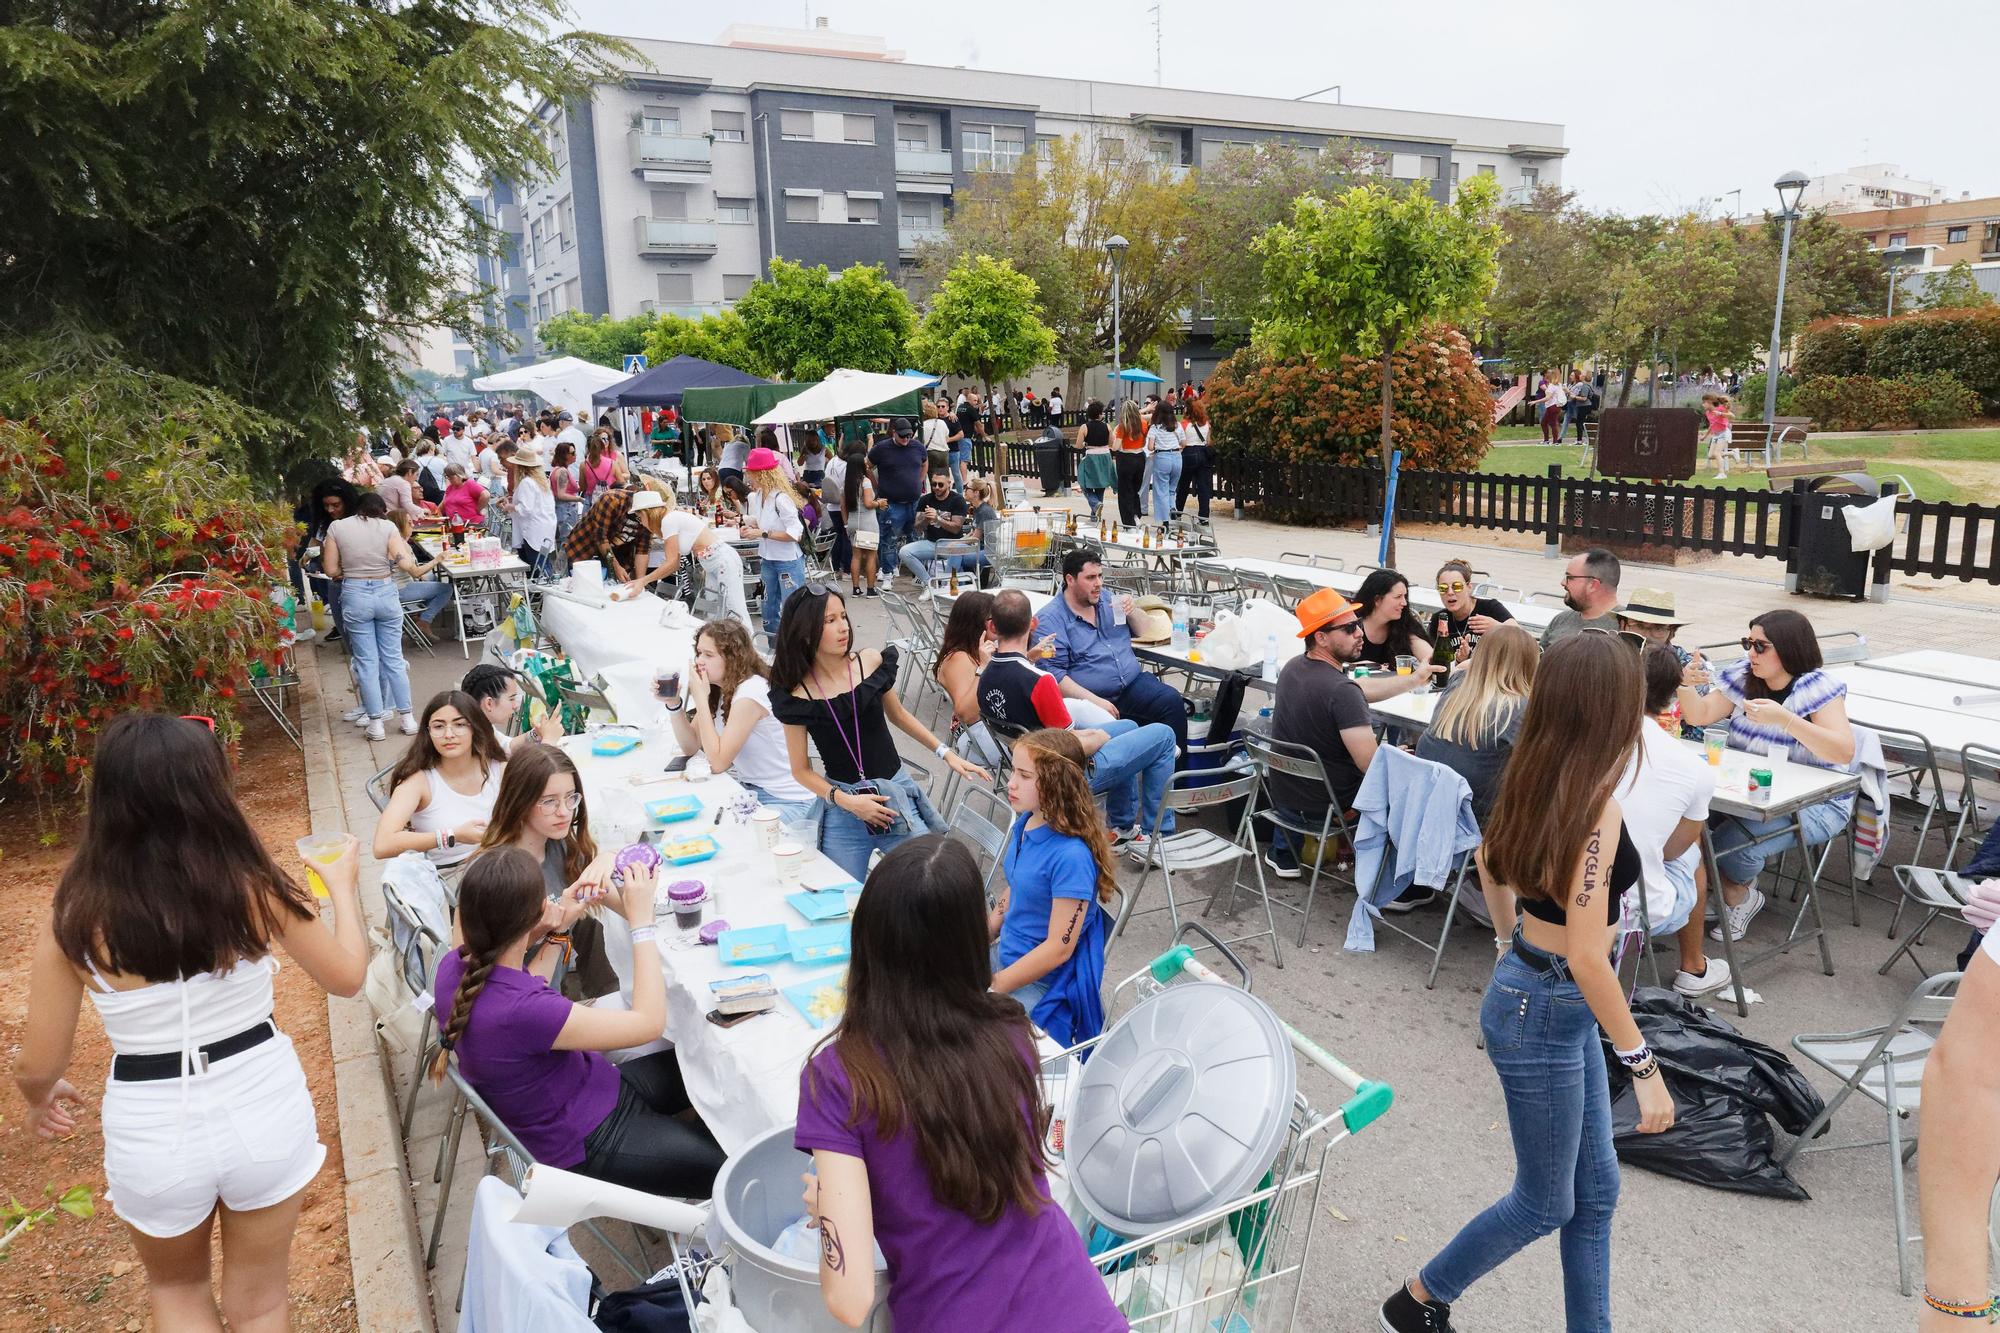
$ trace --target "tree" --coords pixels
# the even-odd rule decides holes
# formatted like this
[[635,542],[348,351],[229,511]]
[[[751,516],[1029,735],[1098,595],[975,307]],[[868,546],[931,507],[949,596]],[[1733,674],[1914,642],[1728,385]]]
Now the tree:
[[1366,185],[1330,202],[1313,194],[1295,201],[1291,222],[1276,225],[1255,243],[1265,262],[1268,318],[1258,320],[1256,331],[1282,354],[1303,354],[1329,366],[1344,354],[1380,359],[1380,455],[1386,476],[1392,463],[1394,354],[1405,340],[1435,322],[1466,322],[1482,313],[1496,283],[1498,253],[1505,239],[1493,214],[1499,187],[1489,178],[1477,176],[1462,184],[1453,203],[1441,206],[1426,193]]
[[1120,234],[1130,243],[1122,264],[1120,315],[1123,351],[1129,361],[1133,349],[1164,342],[1192,306],[1202,269],[1198,247],[1191,243],[1195,219],[1194,180],[1177,180],[1147,160],[1112,160],[1077,135],[1052,142],[1044,159],[1023,157],[1012,172],[978,172],[958,203],[943,242],[928,246],[922,260],[926,277],[939,284],[958,260],[979,253],[1004,259],[1035,281],[1044,319],[1056,338],[1056,361],[1068,370],[1068,398],[1081,400],[1083,372],[1112,358],[1114,338],[1112,264],[1103,241]]
[[1952,264],[1945,272],[1925,274],[1921,292],[1916,302],[1917,308],[1927,310],[1974,308],[1995,305],[1995,297],[1980,287],[1969,263],[1961,260]]
[[944,374],[976,377],[990,396],[994,380],[1021,375],[1036,366],[1048,364],[1055,356],[1055,337],[1040,317],[1036,284],[1006,261],[979,254],[952,266],[932,300],[929,309],[909,344],[909,358],[916,367]]
[[688,355],[755,374],[763,374],[762,363],[751,346],[743,319],[732,309],[717,314],[702,316],[698,321],[671,314],[660,315],[649,329],[643,346],[651,364],[657,366],[679,355]]
[[1498,344],[1521,371],[1561,367],[1598,350],[1592,331],[1593,319],[1607,303],[1616,303],[1622,294],[1605,281],[1655,236],[1660,225],[1657,219],[1591,213],[1574,205],[1574,195],[1542,186],[1527,203],[1503,209],[1499,219],[1507,240],[1501,259],[1499,281],[1489,314],[1490,329]]
[[520,180],[548,165],[545,141],[523,124],[522,106],[583,96],[594,78],[614,77],[604,58],[627,49],[586,34],[552,32],[566,12],[561,0],[426,0],[362,5],[349,0],[168,0],[147,4],[105,4],[95,0],[26,0],[8,7],[0,50],[0,179],[7,182],[7,206],[0,210],[0,328],[21,335],[79,326],[111,336],[128,362],[213,388],[268,416],[267,429],[245,441],[248,463],[264,475],[321,467],[352,439],[355,415],[377,419],[397,405],[397,352],[421,330],[443,324],[473,336],[483,292],[465,292],[463,275],[475,250],[499,251],[502,237],[466,212],[462,189],[468,162]]
[[768,280],[755,283],[734,307],[764,373],[792,380],[818,380],[837,367],[891,374],[902,366],[915,315],[906,295],[888,279],[882,266],[853,266],[833,279],[825,265],[808,267],[773,258]]
[[570,311],[543,322],[536,330],[537,339],[547,351],[555,355],[571,356],[616,369],[622,368],[625,356],[644,352],[654,316],[642,314],[619,320]]
[[[1887,299],[1887,275],[1879,255],[1869,249],[1866,237],[1822,210],[1814,210],[1795,221],[1787,269],[1781,343],[1787,346],[1809,324],[1829,315],[1871,316],[1883,310]],[[1783,226],[1768,214],[1761,223],[1727,224],[1737,243],[1736,276],[1727,304],[1729,329],[1722,339],[1731,354],[1719,364],[1744,365],[1768,347],[1775,299]]]
[[1618,406],[1628,401],[1637,364],[1663,356],[1708,365],[1741,364],[1751,348],[1732,340],[1732,293],[1736,279],[1738,246],[1729,232],[1690,213],[1667,223],[1655,235],[1636,230],[1625,238],[1620,261],[1603,276],[1604,296],[1588,327],[1593,342],[1626,369]]

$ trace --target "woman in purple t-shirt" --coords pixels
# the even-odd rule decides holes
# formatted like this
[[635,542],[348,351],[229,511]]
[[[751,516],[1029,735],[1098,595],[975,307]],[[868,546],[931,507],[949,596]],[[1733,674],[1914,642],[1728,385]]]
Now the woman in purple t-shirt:
[[966,848],[942,835],[925,835],[900,844],[871,873],[853,918],[845,1016],[803,1070],[795,1145],[813,1154],[815,1174],[805,1177],[807,1214],[821,1232],[820,1280],[827,1309],[845,1324],[858,1325],[876,1301],[874,1251],[878,1243],[894,1278],[887,1298],[891,1319],[901,1333],[993,1333],[1022,1329],[1120,1333],[1130,1326],[1114,1307],[1071,1221],[1053,1205],[1046,1183],[1043,1138],[1048,1124],[1027,1016],[1012,1000],[992,993],[985,902],[979,874]]
[[465,943],[440,958],[433,990],[444,1048],[431,1070],[442,1079],[446,1052],[455,1052],[460,1071],[538,1162],[650,1192],[685,1198],[706,1198],[726,1156],[702,1124],[676,1118],[691,1106],[674,1054],[667,1050],[613,1065],[601,1054],[657,1039],[665,1028],[664,984],[654,936],[654,874],[642,866],[627,867],[617,905],[632,927],[633,993],[629,1012],[573,1004],[546,984],[561,950],[544,946],[584,910],[574,887],[556,901],[546,894],[542,867],[526,851],[499,846],[477,856],[461,882],[457,921]]

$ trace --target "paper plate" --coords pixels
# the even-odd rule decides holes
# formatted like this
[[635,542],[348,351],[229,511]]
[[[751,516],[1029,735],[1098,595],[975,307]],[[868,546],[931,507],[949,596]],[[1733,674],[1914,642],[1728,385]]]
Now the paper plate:
[[830,1023],[838,1021],[844,1014],[846,999],[846,974],[845,969],[820,976],[784,989],[780,992],[816,1030]]

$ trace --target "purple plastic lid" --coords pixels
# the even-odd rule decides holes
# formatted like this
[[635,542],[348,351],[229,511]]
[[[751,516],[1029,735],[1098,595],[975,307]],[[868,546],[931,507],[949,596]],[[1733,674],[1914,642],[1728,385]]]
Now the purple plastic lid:
[[669,885],[668,891],[669,901],[678,906],[695,906],[705,901],[707,897],[707,887],[703,881],[696,879],[676,881]]
[[698,934],[699,942],[706,945],[712,945],[716,943],[720,935],[733,928],[726,919],[717,919],[702,926]]
[[657,848],[648,843],[634,843],[622,848],[617,854],[614,861],[614,870],[621,872],[632,865],[640,865],[656,870],[662,865],[662,857]]

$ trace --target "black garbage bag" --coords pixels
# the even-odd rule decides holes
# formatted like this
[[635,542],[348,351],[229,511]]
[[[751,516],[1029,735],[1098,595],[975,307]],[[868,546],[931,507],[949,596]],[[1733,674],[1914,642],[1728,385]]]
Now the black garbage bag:
[[1772,1120],[1790,1134],[1801,1134],[1824,1107],[1823,1099],[1784,1054],[1744,1036],[1720,1017],[1672,991],[1641,987],[1632,999],[1632,1015],[1664,1070],[1676,1107],[1676,1123],[1664,1134],[1638,1134],[1639,1111],[1629,1076],[1604,1037],[1612,1100],[1614,1147],[1621,1162],[1718,1189],[1796,1200],[1808,1199],[1810,1194],[1774,1162]]

